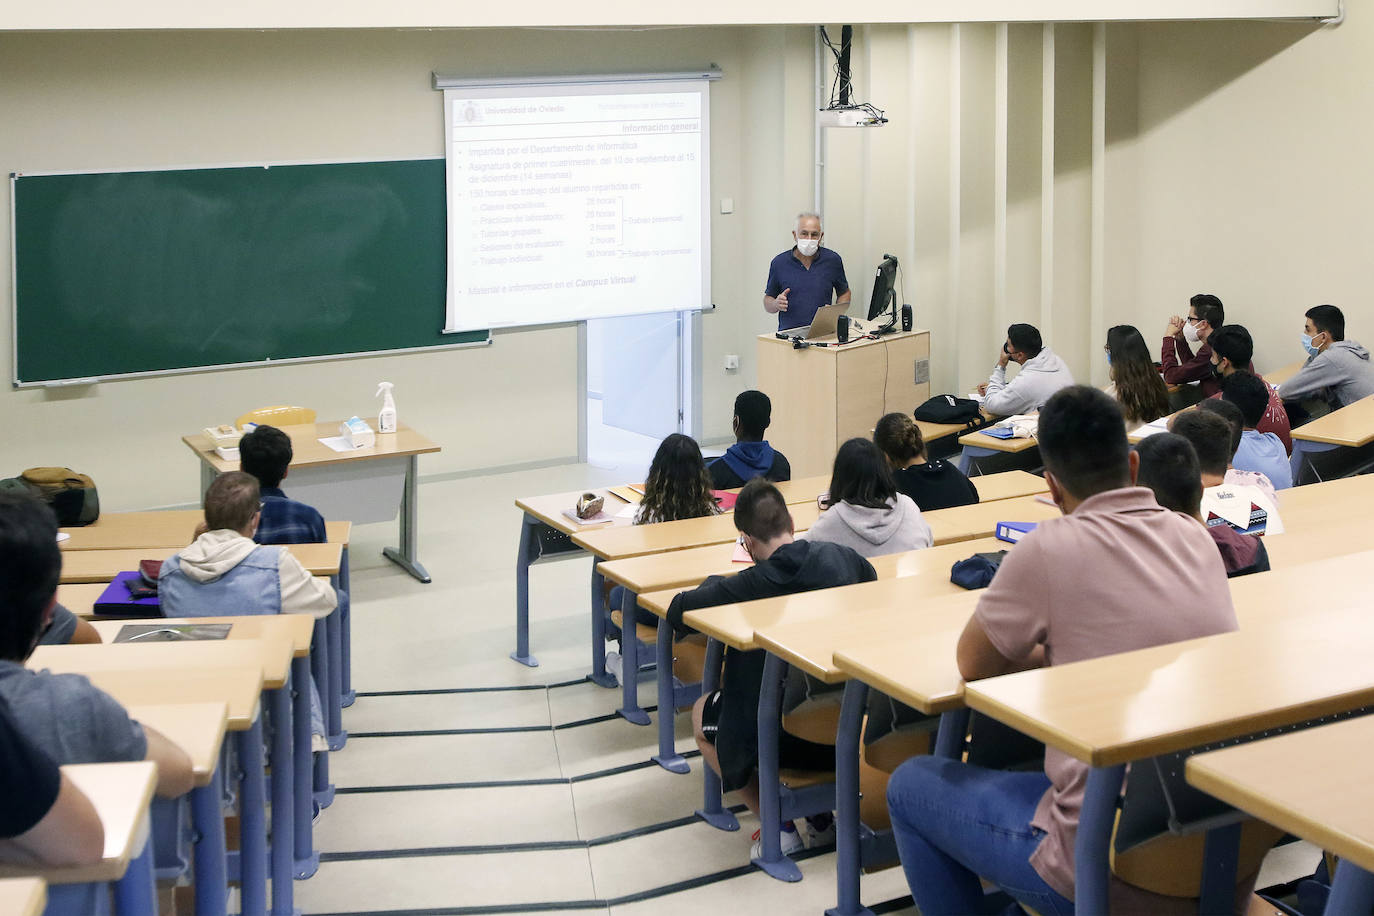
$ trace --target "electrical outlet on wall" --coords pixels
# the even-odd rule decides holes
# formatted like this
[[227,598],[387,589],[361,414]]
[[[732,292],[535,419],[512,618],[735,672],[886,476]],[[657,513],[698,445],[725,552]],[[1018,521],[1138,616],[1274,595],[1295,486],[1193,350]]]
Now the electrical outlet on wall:
[[730,354],[724,356],[724,367],[726,371],[735,371],[739,369],[740,363],[739,356],[734,354]]

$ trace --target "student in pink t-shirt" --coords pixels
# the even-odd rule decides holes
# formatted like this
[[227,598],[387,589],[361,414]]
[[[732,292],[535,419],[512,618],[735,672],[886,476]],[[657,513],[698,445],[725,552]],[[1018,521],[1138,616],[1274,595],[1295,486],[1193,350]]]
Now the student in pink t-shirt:
[[[1220,555],[1206,531],[1193,520],[1161,507],[1150,490],[1134,486],[1138,457],[1129,450],[1122,410],[1105,392],[1076,385],[1054,394],[1040,414],[1038,437],[1050,494],[1065,516],[1042,523],[1009,552],[958,641],[957,659],[961,675],[970,680],[1042,665],[1060,664],[1233,630],[1237,627]],[[1089,767],[1049,747],[1043,772],[991,770],[947,758],[915,757],[899,767],[889,783],[887,797],[902,864],[918,908],[924,916],[982,911],[981,875],[1041,914],[1073,913],[1075,835]],[[1174,605],[1157,601],[1162,581],[1191,599]]]

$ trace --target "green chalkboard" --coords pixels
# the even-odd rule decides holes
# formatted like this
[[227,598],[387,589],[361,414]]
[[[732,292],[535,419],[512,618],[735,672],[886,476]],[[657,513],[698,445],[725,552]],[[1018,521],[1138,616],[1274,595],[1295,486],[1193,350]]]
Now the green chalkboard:
[[60,175],[16,175],[13,181],[15,276],[14,378],[17,385],[471,343],[488,341],[488,332],[444,335],[446,241],[444,160],[421,160]]

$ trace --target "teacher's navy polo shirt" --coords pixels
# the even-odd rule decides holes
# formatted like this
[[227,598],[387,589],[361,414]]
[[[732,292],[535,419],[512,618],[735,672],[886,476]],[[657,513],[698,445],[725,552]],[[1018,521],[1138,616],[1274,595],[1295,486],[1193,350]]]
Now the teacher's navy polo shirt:
[[778,327],[780,331],[809,326],[818,308],[832,303],[832,290],[835,296],[841,295],[849,289],[841,257],[832,250],[822,246],[818,250],[809,269],[798,258],[795,247],[778,255],[771,261],[764,295],[775,297],[785,289],[789,289],[787,311],[778,313]]

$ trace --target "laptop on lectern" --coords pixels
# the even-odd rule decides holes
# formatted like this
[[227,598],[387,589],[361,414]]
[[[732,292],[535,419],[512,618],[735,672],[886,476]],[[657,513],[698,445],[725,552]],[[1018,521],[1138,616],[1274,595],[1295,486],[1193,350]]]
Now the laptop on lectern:
[[838,318],[846,312],[849,304],[833,304],[819,308],[814,314],[812,323],[808,327],[791,329],[783,334],[794,339],[799,338],[809,340],[836,335]]

